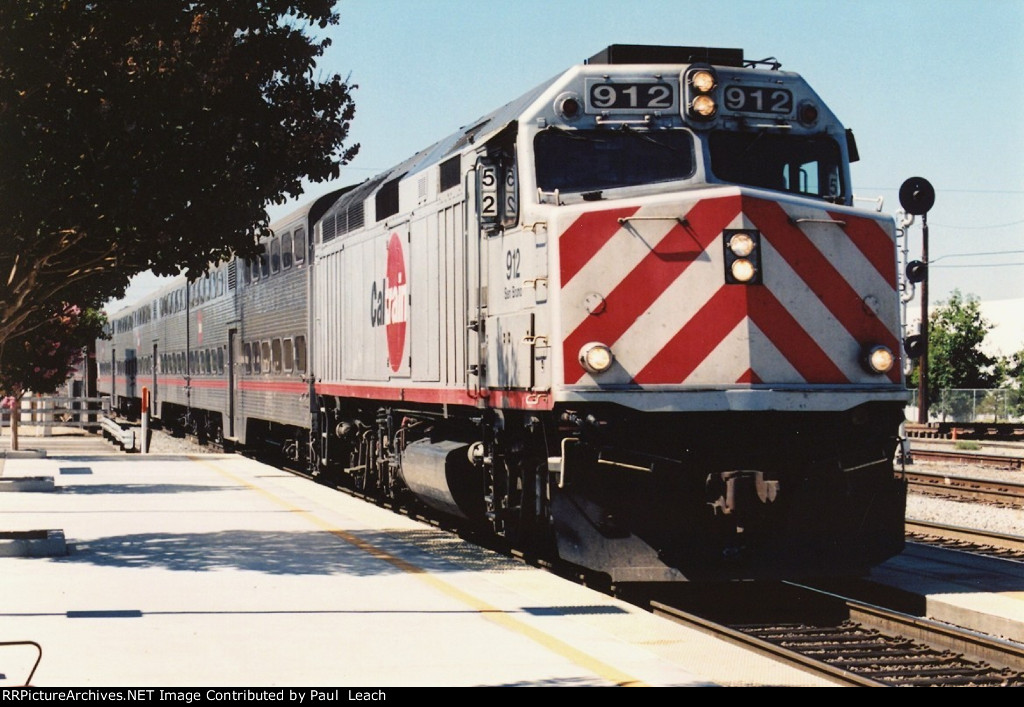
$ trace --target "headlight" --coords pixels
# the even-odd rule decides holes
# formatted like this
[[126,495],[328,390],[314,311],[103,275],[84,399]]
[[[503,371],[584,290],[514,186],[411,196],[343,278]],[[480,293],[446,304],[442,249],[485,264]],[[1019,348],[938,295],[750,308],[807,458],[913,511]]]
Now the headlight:
[[895,361],[895,357],[892,351],[888,348],[882,345],[878,345],[871,348],[866,352],[865,359],[866,366],[870,372],[881,374],[887,373],[893,368]]
[[686,71],[683,77],[683,86],[685,93],[685,104],[684,116],[695,127],[705,129],[711,128],[718,111],[715,94],[718,89],[718,81],[716,71],[710,65],[692,65]]
[[755,246],[754,240],[746,233],[740,232],[732,235],[729,239],[728,246],[732,253],[738,257],[744,258],[750,255]]
[[731,273],[735,280],[742,283],[748,282],[756,275],[756,269],[751,261],[742,258],[734,261],[731,266]]
[[693,99],[691,106],[692,112],[701,117],[707,118],[713,116],[717,110],[715,102],[710,96],[704,95],[698,95]]
[[701,93],[707,93],[714,89],[717,83],[715,76],[711,71],[703,70],[698,70],[690,75],[690,82],[694,89]]
[[590,342],[581,347],[579,354],[579,360],[584,369],[593,374],[601,373],[609,369],[612,365],[614,361],[614,355],[609,347],[598,342]]
[[724,263],[725,284],[742,285],[756,285],[761,283],[763,279],[760,240],[760,232],[756,229],[723,229]]

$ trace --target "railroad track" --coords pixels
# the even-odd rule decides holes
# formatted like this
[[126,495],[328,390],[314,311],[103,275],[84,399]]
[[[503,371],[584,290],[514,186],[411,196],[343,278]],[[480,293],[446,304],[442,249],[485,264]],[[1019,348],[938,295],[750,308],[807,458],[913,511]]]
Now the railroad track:
[[1014,508],[1024,508],[1024,484],[997,480],[974,478],[949,474],[914,471],[907,471],[905,474],[912,492],[924,493],[962,500],[976,501]]
[[915,461],[943,462],[969,464],[975,464],[983,466],[1010,469],[1024,469],[1024,457],[1007,455],[985,454],[963,450],[957,450],[953,449],[945,450],[915,448],[911,446],[910,456]]
[[1024,536],[1010,535],[969,528],[954,526],[907,518],[905,524],[908,540],[925,544],[960,550],[983,555],[1024,562]]
[[[785,601],[792,615],[794,606],[802,617],[765,615],[758,620],[725,621],[657,601],[649,604],[654,613],[709,633],[843,685],[860,686],[969,686],[1024,687],[1024,646],[963,629],[860,602],[801,585],[787,585],[793,596]],[[730,606],[718,606],[715,611],[730,611]]]

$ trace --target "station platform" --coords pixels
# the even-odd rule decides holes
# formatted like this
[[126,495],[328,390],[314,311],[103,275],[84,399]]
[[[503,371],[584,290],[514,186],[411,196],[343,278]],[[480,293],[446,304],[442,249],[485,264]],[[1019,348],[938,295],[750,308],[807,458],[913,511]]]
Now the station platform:
[[967,628],[1024,645],[1024,563],[941,549],[919,544],[910,544],[900,555],[873,569],[865,579],[866,584],[898,590],[907,599],[903,611],[935,620]]
[[[23,447],[43,452],[5,455],[1,479],[52,476],[53,490],[0,493],[0,532],[60,531],[67,553],[33,557],[0,555],[0,641],[32,640],[42,646],[42,659],[30,684],[37,687],[359,687],[368,689],[438,686],[825,686],[826,682],[540,570],[471,545],[446,532],[238,455],[124,454],[107,446],[48,449],[45,440],[23,438]],[[0,647],[0,688],[25,684],[36,654],[26,647]]]

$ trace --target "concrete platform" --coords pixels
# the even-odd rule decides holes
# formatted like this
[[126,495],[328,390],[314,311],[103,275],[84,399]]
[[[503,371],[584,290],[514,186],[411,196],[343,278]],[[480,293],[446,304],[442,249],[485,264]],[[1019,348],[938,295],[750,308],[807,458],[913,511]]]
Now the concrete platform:
[[912,544],[899,556],[872,570],[868,582],[899,589],[908,597],[908,609],[919,615],[1024,644],[1024,563],[994,558],[979,557],[968,553]]
[[[486,686],[526,685],[543,686],[819,686],[825,682],[538,570],[467,544],[442,531],[245,458],[226,455],[144,455],[50,452],[45,458],[6,459],[5,477],[52,475],[57,492],[0,493],[0,531],[64,528],[69,554],[51,558],[0,557],[0,641],[31,640],[43,646],[43,656],[32,683],[39,687],[83,687]],[[0,648],[0,688],[25,681],[36,655],[26,648]]]

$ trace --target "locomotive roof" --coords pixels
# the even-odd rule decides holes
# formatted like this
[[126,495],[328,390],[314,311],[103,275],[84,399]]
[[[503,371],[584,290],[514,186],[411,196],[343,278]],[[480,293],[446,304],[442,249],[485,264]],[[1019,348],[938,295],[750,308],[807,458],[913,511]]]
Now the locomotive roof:
[[[411,176],[438,164],[467,145],[486,140],[516,120],[545,92],[570,71],[570,67],[506,104],[474,121],[389,169],[352,187],[323,212],[342,210],[367,199],[386,182]],[[743,49],[614,44],[584,61],[583,65],[656,63],[665,64],[686,64],[702,62],[728,66],[744,66]]]
[[389,169],[361,183],[336,203],[345,203],[364,199],[381,184],[394,178],[412,175],[439,163],[466,145],[486,139],[506,126],[524,112],[526,108],[564,74],[560,73],[516,99],[471,123],[461,127],[455,132]]

